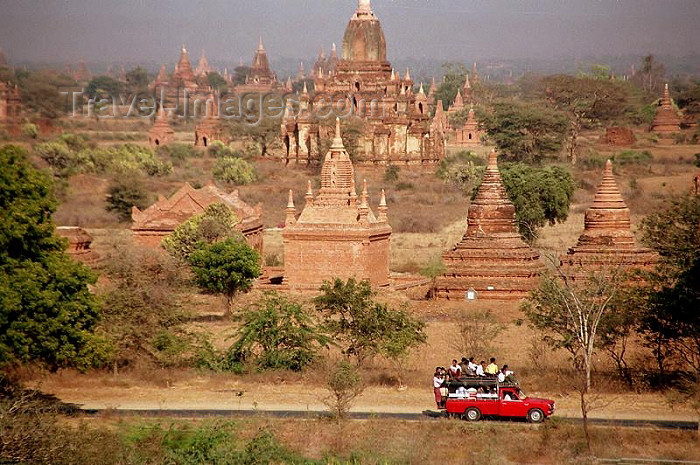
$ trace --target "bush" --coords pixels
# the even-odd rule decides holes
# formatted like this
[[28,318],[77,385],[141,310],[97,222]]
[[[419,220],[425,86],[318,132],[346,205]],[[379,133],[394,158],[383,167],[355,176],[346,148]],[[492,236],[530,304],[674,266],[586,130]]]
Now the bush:
[[400,182],[396,184],[396,190],[398,191],[409,190],[413,190],[415,187],[413,183],[409,182]]
[[216,140],[210,143],[207,151],[210,156],[217,158],[233,157],[238,158],[242,156],[241,152],[233,149],[229,146],[220,141]]
[[33,139],[37,138],[39,134],[39,130],[37,126],[37,125],[31,123],[27,123],[22,126],[22,135],[27,138]]
[[394,182],[398,181],[399,177],[400,169],[398,166],[394,165],[388,165],[385,171],[384,176],[384,181],[387,182]]
[[477,156],[475,152],[467,151],[461,151],[456,154],[448,157],[443,158],[438,166],[435,175],[446,183],[454,185],[465,191],[472,190],[474,181],[480,176],[481,171],[480,167],[484,165],[484,161]]
[[261,301],[248,308],[235,318],[241,323],[234,343],[229,350],[229,359],[241,363],[252,360],[260,369],[285,369],[299,372],[316,358],[320,347],[327,346],[331,341],[314,322],[301,305],[275,293],[267,293]]
[[243,185],[253,183],[257,178],[257,176],[253,165],[240,158],[225,157],[217,160],[213,168],[213,175],[217,180],[236,185]]
[[155,154],[169,156],[176,164],[180,164],[190,158],[196,157],[200,154],[193,146],[186,144],[173,143],[165,146],[159,146]]
[[55,176],[60,177],[68,176],[72,171],[74,167],[74,163],[73,154],[67,145],[62,142],[57,142],[47,142],[36,145],[34,149],[36,154],[50,166]]
[[644,164],[649,162],[653,160],[653,155],[647,150],[643,151],[625,150],[615,155],[611,158],[615,163],[620,165],[637,164]]
[[109,188],[107,202],[107,210],[116,213],[122,221],[128,221],[131,217],[131,211],[133,206],[143,209],[147,207],[149,203],[149,197],[146,190],[141,181],[136,178],[128,177],[115,183]]
[[361,394],[364,388],[361,377],[357,369],[346,361],[342,361],[339,363],[333,363],[327,376],[326,383],[326,387],[331,394],[324,401],[334,416],[339,419],[347,417],[350,408],[355,398]]

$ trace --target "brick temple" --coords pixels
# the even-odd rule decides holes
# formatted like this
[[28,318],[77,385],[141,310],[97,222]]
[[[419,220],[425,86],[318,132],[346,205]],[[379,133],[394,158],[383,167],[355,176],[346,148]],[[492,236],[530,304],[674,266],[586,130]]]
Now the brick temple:
[[603,177],[592,203],[585,213],[584,222],[584,230],[575,246],[570,248],[567,253],[561,257],[562,272],[575,280],[586,276],[592,271],[607,269],[613,274],[615,268],[620,267],[627,269],[648,269],[654,266],[658,259],[658,255],[649,249],[636,245],[634,236],[631,230],[630,211],[623,198],[614,179],[612,162],[608,159],[603,172]]
[[673,107],[668,88],[668,84],[665,84],[663,95],[651,126],[651,132],[662,134],[670,134],[680,132],[680,119]]
[[438,298],[453,300],[463,300],[471,298],[505,300],[526,298],[531,290],[537,287],[543,266],[539,259],[539,253],[530,247],[522,238],[517,227],[515,207],[508,197],[498,169],[496,152],[492,152],[489,156],[488,164],[481,184],[468,210],[467,230],[461,241],[443,255],[443,261],[447,268],[445,274],[437,278],[435,285],[435,291]]
[[478,122],[476,120],[473,108],[470,108],[468,114],[467,119],[464,124],[460,127],[455,128],[453,133],[454,137],[452,144],[457,146],[466,147],[474,147],[482,145],[481,138],[484,133],[480,130]]
[[99,256],[90,248],[93,240],[92,236],[81,227],[73,226],[57,226],[56,233],[60,236],[68,240],[68,245],[66,252],[70,257],[85,264],[90,265],[94,264],[99,260]]
[[19,124],[21,120],[21,97],[17,85],[13,85],[0,81],[0,125],[5,125],[9,126]]
[[431,124],[426,94],[418,98],[408,69],[402,78],[394,71],[387,57],[386,40],[379,20],[372,10],[370,0],[359,0],[358,6],[348,24],[344,35],[341,58],[329,62],[322,55],[317,62],[321,66],[311,71],[314,78],[314,94],[309,94],[307,89],[301,94],[299,112],[295,114],[287,111],[281,127],[284,147],[284,161],[289,164],[312,164],[321,162],[323,154],[319,150],[321,139],[325,135],[316,114],[328,114],[328,110],[315,104],[315,96],[334,96],[336,105],[338,98],[363,124],[355,158],[356,163],[372,165],[430,165],[438,163],[444,155],[444,134],[439,128]]
[[386,202],[383,190],[376,217],[370,206],[365,182],[359,199],[356,191],[353,165],[342,141],[339,120],[336,120],[336,132],[330,148],[325,157],[321,172],[321,188],[315,196],[309,180],[303,210],[297,219],[291,190],[286,211],[285,226],[282,233],[284,248],[284,282],[292,289],[318,289],[324,280],[355,278],[359,280],[369,280],[375,287],[389,284],[389,260],[391,228],[388,223]]
[[270,92],[280,87],[275,74],[271,69],[265,48],[261,37],[258,46],[253,58],[249,73],[246,77],[245,83],[236,86],[234,90],[239,94],[252,93],[265,93]]
[[148,135],[149,143],[152,147],[165,146],[174,141],[174,131],[168,123],[168,116],[165,111],[161,106],[159,113],[154,124],[149,131]]
[[239,220],[237,228],[242,233],[249,245],[262,255],[263,247],[262,207],[259,203],[256,207],[251,207],[240,198],[238,189],[228,193],[211,184],[198,189],[193,188],[188,182],[169,198],[160,197],[157,202],[141,212],[137,207],[132,207],[132,217],[133,223],[131,229],[135,240],[139,243],[150,246],[158,247],[164,238],[170,234],[181,224],[195,215],[202,214],[209,205],[216,203],[222,203],[228,206],[236,215]]

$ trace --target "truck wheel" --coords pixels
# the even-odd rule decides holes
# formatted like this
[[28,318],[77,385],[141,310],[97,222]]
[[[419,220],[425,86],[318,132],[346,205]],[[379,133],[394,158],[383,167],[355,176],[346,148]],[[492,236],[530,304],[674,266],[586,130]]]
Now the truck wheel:
[[477,408],[472,407],[472,408],[467,409],[465,412],[465,418],[469,421],[476,421],[480,420],[482,415],[481,414],[480,410]]
[[543,421],[545,417],[543,412],[540,408],[537,408],[530,410],[527,415],[527,420],[532,423],[539,423]]

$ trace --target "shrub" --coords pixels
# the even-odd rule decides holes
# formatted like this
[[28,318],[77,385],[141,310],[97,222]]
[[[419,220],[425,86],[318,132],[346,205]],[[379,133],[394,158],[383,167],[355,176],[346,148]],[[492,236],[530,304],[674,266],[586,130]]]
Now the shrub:
[[384,181],[387,182],[394,182],[398,181],[399,177],[400,169],[398,166],[394,165],[388,165],[385,171],[384,176]]
[[73,154],[67,145],[62,142],[57,142],[47,142],[36,145],[35,149],[35,153],[50,166],[55,176],[61,177],[68,176],[71,172],[74,165]]
[[239,362],[254,361],[260,369],[284,369],[300,371],[317,357],[319,348],[329,344],[330,340],[314,322],[301,305],[275,293],[267,293],[261,302],[255,304],[236,317],[241,323],[234,343],[229,350],[230,358]]
[[179,163],[183,162],[188,159],[198,156],[199,153],[193,146],[186,144],[173,143],[165,146],[159,146],[156,152],[159,155],[166,155],[170,157],[174,162]]
[[612,157],[613,161],[620,165],[637,164],[644,164],[650,162],[653,158],[652,154],[648,150],[643,151],[625,150],[617,154]]
[[355,398],[361,394],[364,388],[361,377],[357,369],[346,361],[342,361],[339,363],[333,363],[327,376],[326,381],[326,387],[331,394],[324,401],[334,416],[339,419],[347,417],[350,408]]
[[257,178],[254,166],[240,158],[225,157],[217,160],[213,168],[213,176],[218,180],[228,183],[238,185],[243,185],[253,183]]
[[396,184],[396,189],[397,191],[408,190],[413,190],[415,187],[413,183],[409,182],[400,182]]
[[31,123],[27,123],[22,126],[22,135],[27,138],[33,139],[37,138],[39,134],[39,130],[37,126],[37,125]]
[[127,177],[116,182],[109,188],[107,202],[107,210],[116,213],[122,221],[126,221],[130,219],[133,205],[141,209],[147,208],[149,202],[149,197],[145,188],[139,178]]
[[89,139],[86,135],[82,134],[78,135],[70,133],[65,133],[59,136],[58,140],[64,143],[71,151],[76,152],[83,150],[88,147],[88,143]]
[[162,242],[162,246],[173,256],[182,260],[187,261],[192,253],[203,243],[211,244],[229,238],[243,239],[241,233],[235,228],[239,221],[235,214],[229,207],[222,203],[216,203],[208,206],[203,213],[192,217],[180,225],[168,236]]
[[212,141],[207,150],[208,154],[213,157],[219,158],[230,157],[241,157],[242,153],[233,149],[229,146],[220,141],[216,140]]
[[477,156],[475,152],[467,151],[461,151],[456,154],[448,157],[443,158],[438,166],[435,175],[446,183],[454,185],[465,191],[470,190],[473,186],[474,181],[478,178],[482,170],[479,167],[484,165],[483,160]]

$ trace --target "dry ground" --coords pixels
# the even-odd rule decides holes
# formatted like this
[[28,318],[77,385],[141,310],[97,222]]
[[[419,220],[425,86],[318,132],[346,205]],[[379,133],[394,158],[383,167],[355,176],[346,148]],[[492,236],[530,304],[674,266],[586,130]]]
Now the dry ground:
[[[405,303],[428,322],[428,344],[412,357],[406,379],[407,389],[399,392],[395,387],[391,367],[378,360],[364,372],[370,386],[355,405],[355,410],[396,411],[421,411],[433,407],[430,378],[435,365],[447,365],[453,357],[472,354],[460,354],[453,343],[458,325],[456,321],[460,311],[488,307],[505,327],[488,354],[473,354],[481,359],[492,355],[514,368],[527,392],[557,399],[560,414],[577,415],[577,402],[565,379],[555,369],[567,365],[566,353],[546,353],[531,343],[533,332],[525,325],[516,324],[524,318],[517,303],[454,303],[411,301],[403,293],[385,293],[379,297],[394,304]],[[246,408],[269,409],[286,408],[321,409],[323,370],[317,366],[303,375],[279,374],[237,376],[186,371],[136,371],[114,378],[110,375],[96,373],[84,375],[69,371],[50,376],[30,375],[45,391],[55,393],[63,399],[93,407],[152,408]],[[456,242],[464,232],[469,197],[454,188],[445,186],[430,170],[411,171],[401,167],[398,182],[384,181],[384,169],[357,168],[357,185],[367,178],[373,208],[378,203],[380,189],[385,187],[389,204],[389,220],[394,230],[391,245],[391,270],[416,272]],[[700,152],[700,146],[653,145],[642,136],[634,150],[651,150],[655,159],[647,165],[615,166],[618,183],[631,209],[635,228],[643,216],[656,209],[667,195],[688,190],[696,169],[690,164],[694,153]],[[291,168],[269,160],[255,161],[260,180],[252,185],[240,187],[242,198],[252,205],[263,202],[265,227],[265,254],[283,256],[279,226],[283,221],[288,189],[294,189],[297,208],[301,209],[307,178],[318,188],[318,168]],[[100,242],[110,236],[125,233],[129,224],[121,224],[103,209],[110,178],[82,175],[72,178],[56,216],[58,224],[85,226],[95,235],[95,247],[99,253]],[[573,245],[583,228],[583,213],[590,203],[601,176],[599,168],[587,170],[580,166],[574,172],[581,189],[577,190],[568,221],[544,228],[536,245],[545,253],[560,254]],[[628,418],[648,417],[695,419],[694,413],[687,407],[670,408],[662,394],[629,394],[618,385],[598,386],[611,405],[593,412],[593,416]],[[209,180],[213,158],[194,158],[166,178],[145,180],[152,195],[170,195],[185,181],[202,184]],[[199,329],[213,334],[216,346],[225,347],[225,337],[235,329],[226,321],[198,322]],[[210,314],[223,307],[217,299],[205,296],[194,296],[192,306],[195,312]],[[596,135],[589,135],[584,147],[604,156],[612,156],[620,150],[598,145]],[[543,367],[537,372],[532,363],[533,350],[543,354]],[[178,128],[177,139],[186,142],[191,134],[184,128]],[[602,355],[598,365],[605,371],[612,369]],[[115,131],[120,129],[106,125],[92,133]],[[256,299],[256,293],[242,298],[239,306]],[[141,127],[123,129],[138,135]],[[632,351],[632,359],[641,359],[641,353]]]

